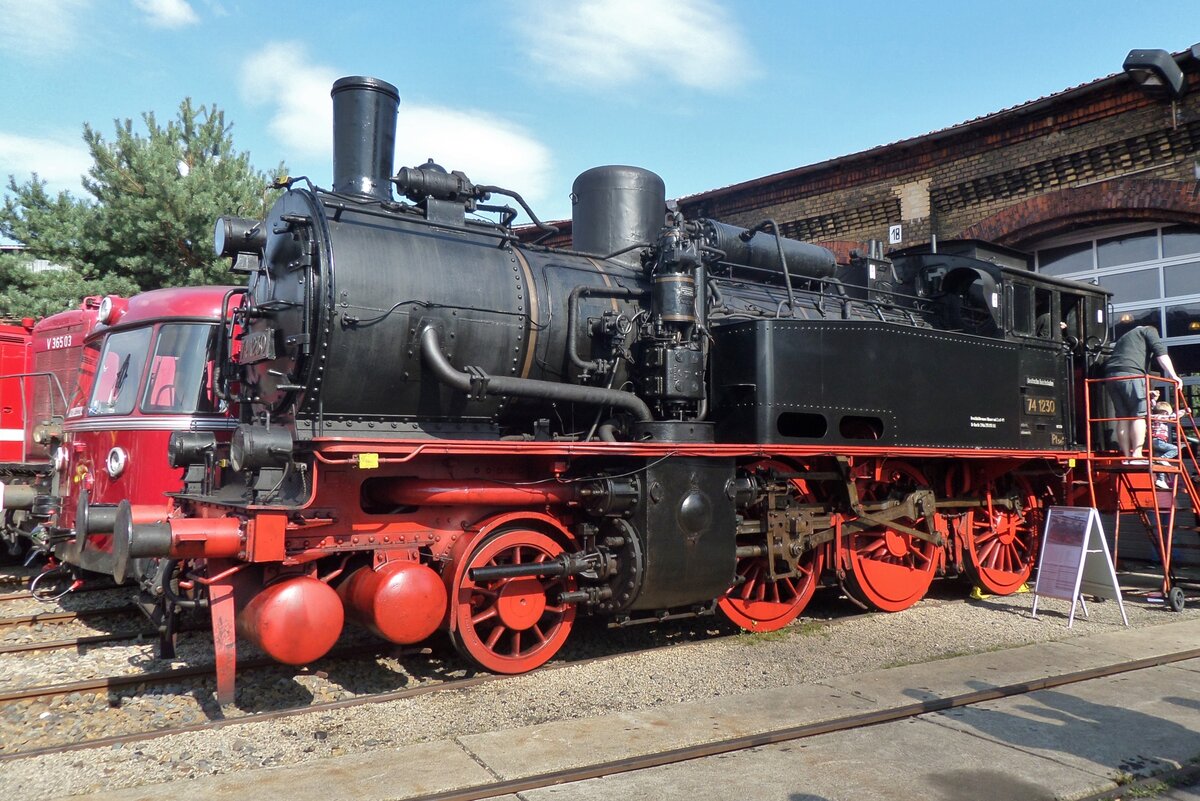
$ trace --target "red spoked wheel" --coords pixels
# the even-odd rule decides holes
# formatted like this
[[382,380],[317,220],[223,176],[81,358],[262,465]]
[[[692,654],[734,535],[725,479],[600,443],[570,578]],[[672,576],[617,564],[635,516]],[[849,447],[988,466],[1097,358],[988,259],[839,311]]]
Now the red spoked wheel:
[[[823,548],[819,547],[805,552],[798,565],[798,575],[772,579],[766,556],[739,558],[736,568],[738,580],[718,601],[718,607],[729,620],[743,629],[754,631],[775,631],[787,625],[799,616],[814,594],[824,566]],[[800,503],[812,503],[816,500],[804,479],[789,479],[794,496]],[[753,467],[752,471],[778,470],[783,473],[797,473],[796,467],[774,462],[765,462]]]
[[1007,595],[1017,591],[1028,579],[1035,564],[1042,510],[1040,501],[1027,480],[1020,476],[1011,476],[991,486],[993,500],[1008,499],[1016,502],[1016,508],[1007,508],[993,504],[990,513],[987,507],[968,510],[962,518],[960,531],[964,532],[966,556],[963,566],[965,574],[986,592],[997,595]]
[[801,574],[772,580],[767,569],[766,557],[755,557],[738,560],[737,571],[740,582],[718,600],[718,606],[730,621],[748,631],[773,631],[784,627],[799,616],[814,594],[824,563],[822,548],[816,548],[807,552],[798,567]]
[[[858,602],[881,611],[894,612],[908,608],[924,597],[932,582],[939,560],[939,548],[932,542],[886,526],[878,526],[850,534],[847,544],[851,569],[847,576],[846,589]],[[898,500],[914,490],[930,486],[918,468],[901,462],[890,462],[882,468],[879,481],[870,476],[856,480],[859,499],[866,503],[882,501],[890,497]],[[926,524],[924,516],[914,519],[905,517],[895,521],[909,528],[924,530]]]
[[574,588],[574,579],[557,577],[521,577],[477,582],[470,577],[471,569],[489,566],[534,564],[551,560],[564,552],[563,547],[547,535],[526,529],[509,529],[489,536],[475,549],[464,568],[455,594],[456,622],[453,638],[458,651],[485,670],[505,674],[522,673],[539,667],[555,655],[568,638],[576,613],[575,605],[558,602],[559,593]]

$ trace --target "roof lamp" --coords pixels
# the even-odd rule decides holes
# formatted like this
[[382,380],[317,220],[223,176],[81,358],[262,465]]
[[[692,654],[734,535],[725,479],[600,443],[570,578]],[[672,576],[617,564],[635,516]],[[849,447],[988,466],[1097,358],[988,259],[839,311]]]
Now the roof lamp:
[[1166,50],[1131,50],[1123,64],[1123,70],[1139,87],[1147,95],[1153,97],[1163,97],[1176,101],[1182,98],[1187,88],[1184,74],[1172,56]]

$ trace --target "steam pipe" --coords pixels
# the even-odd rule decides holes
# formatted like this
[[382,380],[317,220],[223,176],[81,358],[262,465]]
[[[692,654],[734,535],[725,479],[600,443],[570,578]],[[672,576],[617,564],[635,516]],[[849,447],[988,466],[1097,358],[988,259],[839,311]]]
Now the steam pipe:
[[497,194],[511,198],[519,204],[534,224],[543,234],[532,242],[536,244],[546,238],[560,232],[557,227],[541,221],[522,197],[518,193],[496,186],[487,185],[475,187],[478,193]]
[[600,361],[586,361],[579,355],[575,333],[578,316],[578,302],[583,297],[602,297],[631,299],[647,297],[647,293],[621,287],[601,287],[577,286],[571,293],[568,300],[568,317],[567,324],[568,356],[571,364],[582,370],[600,370],[601,366]]
[[624,391],[503,376],[474,375],[457,370],[444,355],[438,333],[432,326],[426,326],[419,335],[423,361],[443,384],[465,393],[525,397],[604,406],[609,405],[629,411],[641,422],[654,421],[648,405],[635,395]]
[[781,234],[777,224],[773,219],[769,218],[760,222],[740,235],[739,238],[743,241],[749,243],[757,231],[765,231],[768,225],[773,232],[777,250],[780,268],[784,276],[788,299],[790,315],[795,316],[795,305],[793,288],[783,247]]
[[371,489],[369,494],[374,502],[402,506],[446,506],[469,505],[494,506],[531,506],[564,505],[575,500],[577,493],[575,485],[550,484],[533,486],[514,486],[486,480],[444,481],[433,479],[407,479]]

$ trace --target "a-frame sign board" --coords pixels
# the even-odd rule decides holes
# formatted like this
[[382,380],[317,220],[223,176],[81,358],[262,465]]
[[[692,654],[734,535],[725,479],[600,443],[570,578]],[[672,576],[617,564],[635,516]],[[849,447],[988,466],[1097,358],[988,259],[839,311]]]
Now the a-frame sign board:
[[1118,602],[1124,624],[1128,625],[1120,590],[1098,512],[1096,508],[1051,506],[1048,510],[1034,591],[1032,615],[1036,618],[1039,596],[1051,597],[1072,602],[1068,628],[1072,627],[1077,603],[1082,607],[1084,616],[1088,617],[1087,607],[1083,600],[1084,593],[1098,597],[1114,599]]

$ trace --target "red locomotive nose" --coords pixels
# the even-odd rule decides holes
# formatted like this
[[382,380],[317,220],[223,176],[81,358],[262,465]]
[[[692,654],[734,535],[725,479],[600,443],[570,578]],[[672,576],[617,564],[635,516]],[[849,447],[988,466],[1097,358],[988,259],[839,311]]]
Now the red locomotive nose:
[[256,644],[271,657],[285,664],[302,665],[316,660],[328,652],[340,636],[344,621],[343,605],[336,592],[326,584],[314,578],[302,576],[283,580],[269,586],[254,596],[238,616],[238,633]]
[[444,618],[448,605],[447,591],[443,579],[429,567],[415,562],[393,561],[376,570],[366,567],[357,570],[338,589],[348,615],[380,637],[397,644],[413,644],[424,640],[432,635]]

